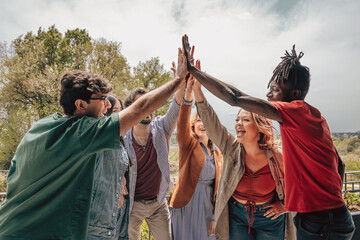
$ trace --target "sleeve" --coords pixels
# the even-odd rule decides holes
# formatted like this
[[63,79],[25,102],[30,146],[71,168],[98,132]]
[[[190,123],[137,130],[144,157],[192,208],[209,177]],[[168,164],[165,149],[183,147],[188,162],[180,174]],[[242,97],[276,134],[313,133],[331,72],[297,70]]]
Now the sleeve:
[[287,103],[289,102],[272,101],[271,104],[273,104],[277,111],[282,121],[281,125],[284,126],[290,127],[294,127],[299,125],[299,119],[297,116],[302,114],[302,110],[298,103],[293,102]]
[[191,138],[190,121],[191,108],[192,106],[190,105],[182,104],[180,108],[179,118],[177,122],[177,140],[180,148],[186,148],[190,142]]
[[108,117],[97,118],[99,119],[88,117],[83,117],[80,127],[79,137],[81,146],[85,154],[93,154],[97,152],[107,150],[120,148],[120,131],[119,114],[113,114]]
[[208,136],[215,144],[219,148],[223,155],[225,155],[228,144],[231,144],[234,140],[235,142],[235,136],[229,133],[225,127],[221,124],[219,119],[215,112],[205,98],[204,102],[200,103],[196,103],[198,113],[205,127]]
[[176,103],[175,98],[174,96],[168,110],[165,116],[161,117],[160,121],[163,126],[166,133],[170,136],[174,130],[176,125],[177,120],[179,115],[180,105]]

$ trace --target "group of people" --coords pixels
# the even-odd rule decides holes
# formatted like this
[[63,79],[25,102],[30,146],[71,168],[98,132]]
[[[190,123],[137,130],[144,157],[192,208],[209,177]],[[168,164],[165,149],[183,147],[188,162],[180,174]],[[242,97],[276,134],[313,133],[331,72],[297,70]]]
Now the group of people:
[[[105,80],[97,75],[81,71],[66,72],[61,79],[60,101],[64,114],[56,113],[36,122],[21,141],[12,160],[7,182],[7,197],[0,207],[0,239],[139,239],[142,222],[146,221],[155,239],[184,239],[188,240],[225,239],[351,239],[355,226],[342,197],[342,184],[338,169],[338,159],[326,121],[319,111],[304,100],[309,89],[310,77],[309,69],[299,63],[303,53],[297,55],[294,46],[291,53],[286,52],[280,64],[276,67],[268,85],[267,101],[247,95],[238,89],[215,78],[201,70],[200,61],[193,58],[193,51],[185,34],[182,39],[183,48],[178,50],[177,68],[173,62],[174,78],[160,87],[149,92],[142,88],[137,88],[130,93],[123,102],[111,93],[111,88]],[[235,119],[235,135],[229,132],[222,124],[203,94],[201,86],[232,106],[241,107]],[[168,161],[171,136],[176,127],[179,146],[179,175],[168,201],[166,197],[172,185]],[[166,101],[175,92],[167,113],[163,116],[153,117],[152,113]],[[282,150],[278,147],[271,120],[279,121],[282,140]],[[197,112],[190,116],[194,99]]]

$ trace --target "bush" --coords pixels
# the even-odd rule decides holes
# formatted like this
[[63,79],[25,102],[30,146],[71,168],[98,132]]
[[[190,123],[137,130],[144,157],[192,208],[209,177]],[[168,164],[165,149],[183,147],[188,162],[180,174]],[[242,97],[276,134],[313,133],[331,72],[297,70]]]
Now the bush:
[[0,192],[6,192],[6,177],[5,176],[1,176],[0,174]]
[[[144,220],[142,225],[141,228],[141,239],[144,240],[148,240],[149,238],[149,229],[147,224],[145,220]],[[150,240],[154,240],[153,236],[151,236]]]
[[350,211],[360,211],[360,197],[359,193],[356,193],[346,192],[345,191],[344,198],[346,205]]
[[[5,176],[1,176],[0,174],[0,192],[6,192],[6,178]],[[0,204],[4,201],[5,197],[6,196],[0,196]]]

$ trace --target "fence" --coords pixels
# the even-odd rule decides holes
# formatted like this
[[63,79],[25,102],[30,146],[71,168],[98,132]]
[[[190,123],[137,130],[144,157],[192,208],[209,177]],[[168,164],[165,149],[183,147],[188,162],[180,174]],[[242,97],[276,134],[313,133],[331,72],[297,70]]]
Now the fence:
[[360,171],[349,171],[345,172],[343,187],[343,192],[347,191],[348,192],[360,192]]

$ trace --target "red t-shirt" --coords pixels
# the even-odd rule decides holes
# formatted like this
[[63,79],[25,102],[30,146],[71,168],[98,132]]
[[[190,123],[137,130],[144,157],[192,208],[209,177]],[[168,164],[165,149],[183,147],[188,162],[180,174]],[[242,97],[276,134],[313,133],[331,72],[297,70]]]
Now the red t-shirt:
[[328,125],[326,121],[318,110],[300,99],[292,102],[272,102],[279,114],[282,121],[280,125],[283,149],[283,156],[285,172],[285,210],[304,213],[329,209],[340,207],[345,204],[342,195],[342,186],[341,179],[337,171],[338,161]]

